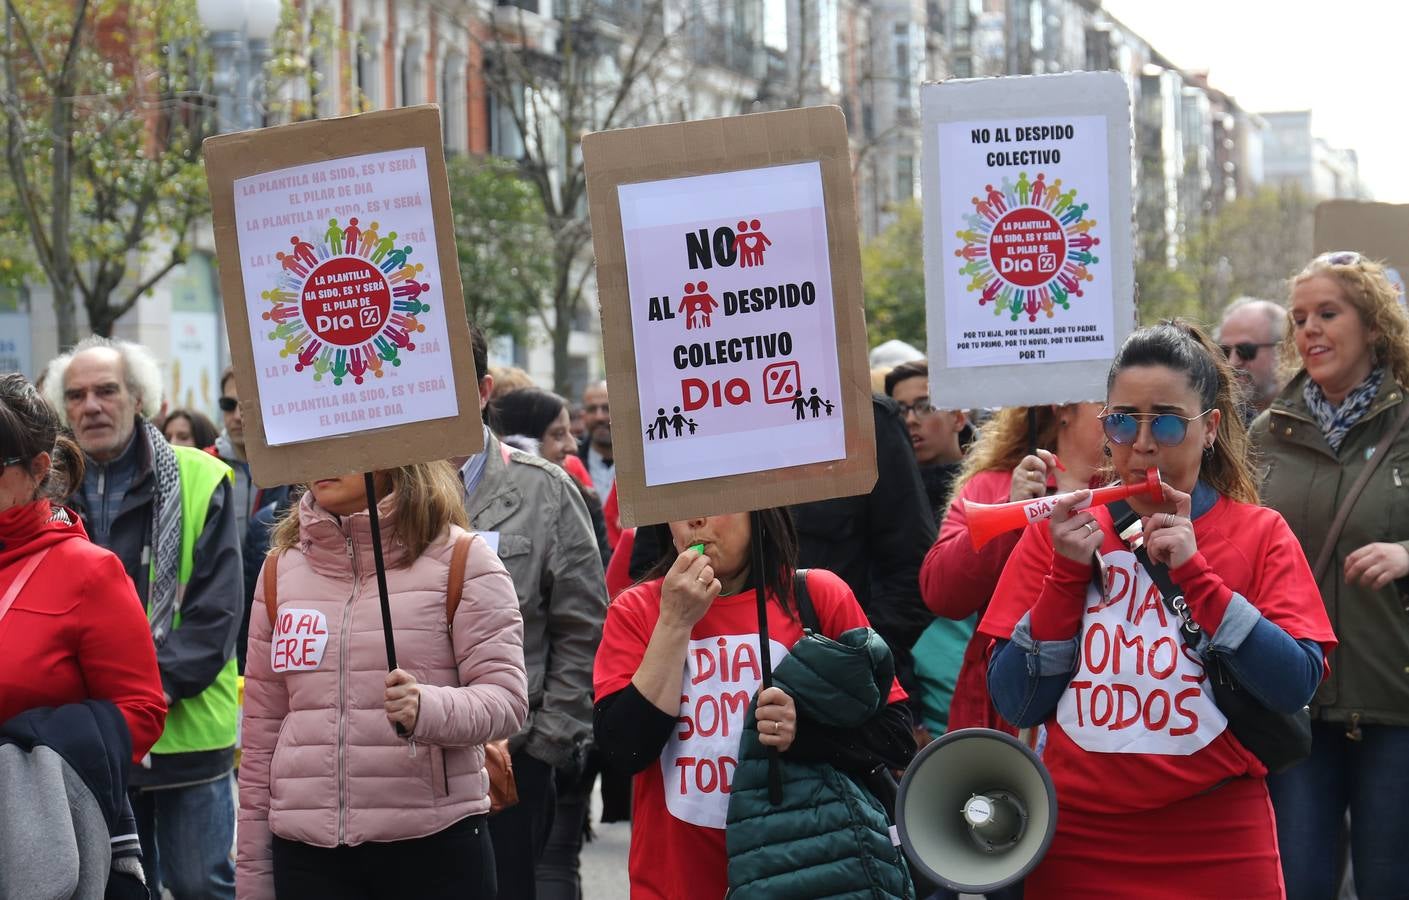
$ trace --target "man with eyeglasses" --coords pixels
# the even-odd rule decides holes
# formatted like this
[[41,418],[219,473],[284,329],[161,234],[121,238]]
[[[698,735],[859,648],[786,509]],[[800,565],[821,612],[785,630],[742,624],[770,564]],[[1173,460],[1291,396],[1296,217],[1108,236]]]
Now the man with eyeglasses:
[[159,363],[142,345],[94,336],[48,364],[45,397],[61,413],[85,455],[85,480],[70,501],[94,543],[117,554],[147,611],[163,689],[169,708],[163,733],[141,765],[133,768],[128,782],[149,884],[157,897],[164,886],[175,898],[235,898],[234,871],[230,854],[235,828],[232,775],[238,715],[234,645],[245,598],[229,468],[210,454],[194,448],[170,446],[149,420],[160,408],[162,387]]
[[1245,422],[1249,422],[1270,405],[1281,389],[1277,373],[1278,347],[1287,331],[1287,313],[1281,306],[1269,301],[1245,297],[1234,302],[1226,309],[1217,333],[1217,340],[1230,363],[1242,380],[1248,394],[1243,405]]
[[269,539],[274,523],[289,506],[290,490],[288,486],[261,488],[253,482],[247,460],[242,415],[233,367],[227,367],[221,375],[219,404],[223,419],[223,429],[210,451],[231,467],[234,475],[233,495],[237,532],[241,539],[245,598],[242,622],[236,644],[238,671],[243,674],[246,662],[249,622],[255,585],[269,546]]

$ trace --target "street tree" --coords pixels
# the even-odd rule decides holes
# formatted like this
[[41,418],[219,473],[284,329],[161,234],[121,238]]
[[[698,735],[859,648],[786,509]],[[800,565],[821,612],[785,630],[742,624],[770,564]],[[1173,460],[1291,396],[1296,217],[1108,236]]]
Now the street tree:
[[592,273],[585,173],[580,148],[581,137],[588,132],[742,112],[752,102],[764,73],[762,52],[742,20],[731,21],[723,7],[644,0],[630,4],[601,0],[571,0],[555,4],[553,16],[528,13],[518,6],[498,5],[474,35],[484,63],[484,83],[493,105],[494,152],[514,160],[536,194],[551,241],[548,257],[551,273],[544,312],[552,344],[555,390],[570,392],[569,337],[580,317]]
[[527,339],[529,321],[537,317],[549,329],[544,304],[553,284],[553,241],[536,188],[512,162],[491,157],[478,158],[461,155],[450,158],[447,166],[459,267],[467,313],[487,334]]
[[209,69],[193,0],[4,0],[5,43],[0,48],[0,118],[11,193],[0,210],[0,238],[7,247],[29,245],[29,264],[43,273],[53,292],[60,345],[69,346],[79,339],[75,300],[81,298],[92,332],[109,336],[116,321],[189,254],[192,226],[208,214],[209,205],[199,148],[210,124],[201,90]]
[[1314,200],[1294,185],[1266,186],[1254,193],[1228,203],[1188,237],[1173,269],[1156,261],[1142,262],[1137,268],[1140,319],[1145,324],[1175,315],[1190,317],[1214,327],[1219,322],[1223,308],[1238,297],[1249,296],[1278,301],[1285,297],[1287,281],[1312,257]]
[[891,339],[900,339],[923,350],[926,335],[925,287],[923,258],[922,211],[918,203],[910,201],[896,208],[894,222],[863,247],[861,256],[868,339],[873,346]]

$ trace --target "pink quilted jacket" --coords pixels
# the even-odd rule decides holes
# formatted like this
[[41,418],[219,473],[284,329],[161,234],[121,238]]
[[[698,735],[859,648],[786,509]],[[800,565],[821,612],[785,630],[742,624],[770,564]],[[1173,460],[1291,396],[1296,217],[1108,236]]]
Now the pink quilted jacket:
[[[447,581],[454,542],[464,531],[454,526],[408,565],[399,546],[384,547],[398,665],[422,684],[419,718],[409,741],[396,735],[383,710],[386,657],[367,512],[339,518],[322,510],[308,493],[299,505],[301,543],[279,557],[277,630],[269,623],[261,574],[251,617],[243,719],[243,760],[239,772],[237,895],[241,898],[273,898],[271,835],[323,847],[426,836],[490,807],[482,744],[514,734],[526,719],[528,705],[519,608],[512,582],[499,560],[481,538],[473,537],[465,569],[462,599],[449,629],[446,614]],[[384,540],[392,525],[390,503],[380,504]]]

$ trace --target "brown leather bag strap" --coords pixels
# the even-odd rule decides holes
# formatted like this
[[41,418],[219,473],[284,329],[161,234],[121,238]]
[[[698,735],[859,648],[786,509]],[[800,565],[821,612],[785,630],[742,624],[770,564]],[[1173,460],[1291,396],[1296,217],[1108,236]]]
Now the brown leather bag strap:
[[1338,539],[1356,502],[1380,464],[1387,455],[1390,446],[1409,422],[1409,399],[1401,401],[1399,413],[1392,425],[1374,448],[1372,454],[1343,500],[1331,525],[1313,568],[1313,577],[1319,582],[1333,556]]
[[470,534],[463,534],[457,541],[452,553],[448,581],[446,600],[447,624],[452,624],[463,593],[464,572],[472,538]]
[[277,572],[279,553],[272,553],[267,556],[263,566],[263,597],[271,627],[275,626],[277,619]]

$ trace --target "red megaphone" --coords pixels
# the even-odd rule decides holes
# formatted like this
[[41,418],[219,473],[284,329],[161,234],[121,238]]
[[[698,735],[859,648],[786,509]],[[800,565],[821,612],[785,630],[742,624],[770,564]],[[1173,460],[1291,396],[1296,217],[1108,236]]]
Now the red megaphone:
[[[1000,533],[1025,527],[1033,522],[1049,518],[1057,502],[1071,494],[1067,493],[999,504],[983,504],[966,501],[964,505],[968,529],[973,547],[976,551]],[[1119,484],[1093,490],[1087,500],[1077,505],[1074,509],[1083,509],[1093,505],[1103,505],[1138,494],[1148,494],[1157,502],[1162,501],[1164,496],[1158,469],[1149,468],[1144,482],[1127,485]]]

